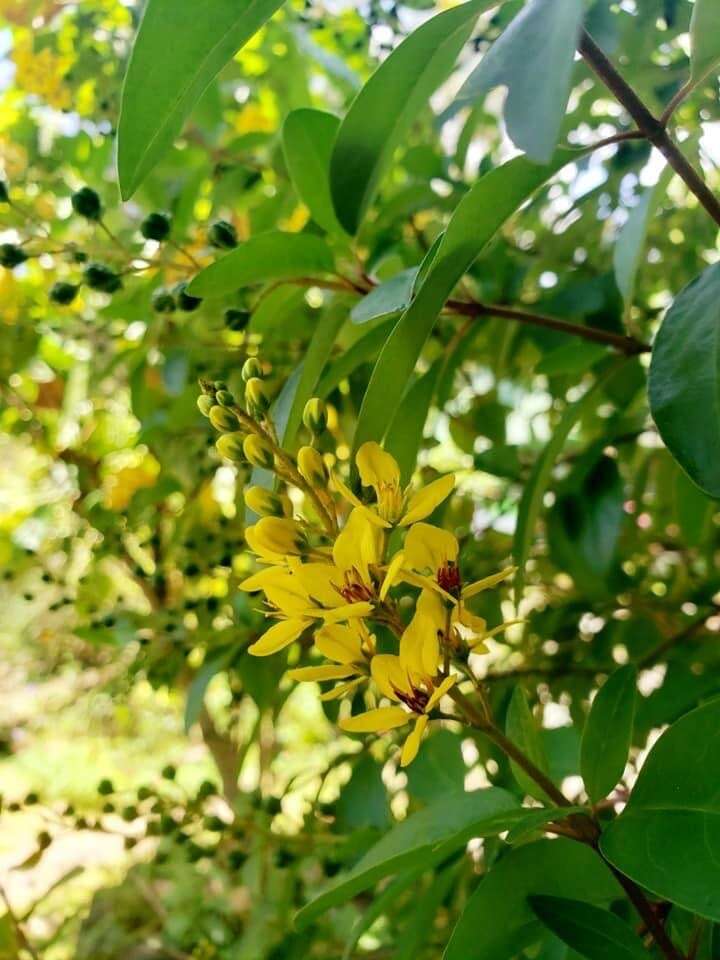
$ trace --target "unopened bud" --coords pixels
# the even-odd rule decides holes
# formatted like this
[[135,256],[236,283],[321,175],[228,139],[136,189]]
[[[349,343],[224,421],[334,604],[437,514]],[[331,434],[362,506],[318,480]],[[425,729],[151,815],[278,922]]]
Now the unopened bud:
[[210,423],[219,431],[224,432],[231,432],[237,430],[238,426],[238,421],[236,415],[226,408],[216,404],[211,407],[209,414]]
[[248,412],[255,417],[261,417],[267,410],[270,404],[270,400],[266,392],[263,382],[258,377],[254,377],[246,382],[245,393],[245,399]]
[[212,396],[207,394],[201,394],[197,399],[197,407],[204,416],[208,417],[212,408],[216,404]]
[[319,435],[327,428],[327,408],[324,402],[318,398],[311,398],[305,405],[303,413],[303,422],[306,428],[314,435]]
[[286,556],[294,554],[302,555],[307,548],[307,541],[303,530],[296,521],[288,518],[264,517],[255,524],[245,529],[245,539],[251,550],[260,555],[266,554]]
[[249,357],[243,365],[241,373],[242,379],[246,382],[255,378],[262,378],[263,374],[262,365],[257,357]]
[[229,407],[234,405],[235,401],[233,394],[224,388],[223,390],[217,390],[216,395],[216,402],[225,407]]
[[235,462],[243,462],[245,458],[243,448],[244,435],[238,431],[229,433],[225,433],[216,440],[216,448],[221,456],[225,459]]
[[244,494],[244,501],[249,510],[262,517],[288,517],[292,511],[291,503],[287,497],[278,494],[259,486],[252,486],[245,489]]
[[298,469],[303,478],[313,487],[323,487],[327,485],[328,479],[328,471],[322,456],[317,450],[309,446],[302,446],[298,452],[297,457]]
[[252,465],[265,469],[272,469],[274,464],[274,454],[270,443],[262,437],[255,434],[249,434],[245,439],[243,445],[243,450],[246,458]]

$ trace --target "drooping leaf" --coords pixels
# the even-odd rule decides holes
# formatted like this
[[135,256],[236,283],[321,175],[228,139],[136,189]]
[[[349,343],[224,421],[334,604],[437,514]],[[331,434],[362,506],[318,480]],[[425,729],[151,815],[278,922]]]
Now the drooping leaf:
[[[543,773],[547,773],[548,765],[539,730],[522,687],[516,686],[508,708],[506,720],[506,734]],[[512,771],[518,783],[525,792],[539,799],[546,800],[545,793],[531,777],[515,763],[511,762]]]
[[394,827],[348,872],[340,876],[322,893],[301,910],[295,923],[302,928],[323,912],[373,885],[376,881],[403,868],[415,866],[426,858],[430,859],[437,848],[450,850],[462,846],[470,836],[492,835],[505,829],[512,821],[519,807],[517,800],[509,793],[498,788],[444,795],[439,801],[412,815]]
[[551,896],[531,896],[529,900],[532,910],[542,923],[568,945],[588,960],[647,960],[648,955],[638,935],[618,916],[608,911],[578,900]]
[[339,356],[329,365],[318,386],[317,392],[320,397],[325,398],[330,393],[347,377],[362,364],[376,357],[392,328],[392,321],[387,321],[374,327]]
[[696,0],[693,7],[690,29],[691,53],[691,80],[699,81],[713,71],[720,62],[720,8],[714,0]]
[[289,113],[283,125],[282,132],[284,155],[290,177],[299,197],[309,209],[314,219],[322,228],[331,233],[341,233],[342,229],[337,221],[330,192],[329,171],[332,147],[340,122],[339,118],[327,112],[309,108],[300,108]]
[[453,112],[464,105],[476,105],[479,98],[498,85],[505,85],[508,90],[504,111],[509,137],[537,163],[549,163],[557,143],[569,96],[574,57],[583,15],[583,0],[530,0],[495,42],[466,81],[452,107]]
[[643,766],[624,812],[605,829],[600,841],[603,854],[615,867],[650,891],[704,917],[720,921],[720,724],[720,699],[713,700],[687,714],[667,729],[654,746]]
[[665,316],[654,342],[649,377],[649,395],[651,412],[663,440],[671,453],[692,480],[710,496],[720,499],[720,264],[709,267],[679,293]]
[[407,923],[403,926],[394,960],[415,960],[431,936],[438,909],[448,895],[456,879],[461,863],[452,863],[437,874],[433,875],[432,880],[423,894],[416,902]]
[[381,177],[411,123],[434,91],[448,76],[456,59],[469,36],[475,19],[488,1],[474,0],[436,16],[409,35],[378,68],[354,100],[340,126],[331,159],[331,188],[334,205],[340,223],[351,235],[356,232],[374,195]]
[[219,650],[205,661],[193,678],[187,693],[184,721],[185,732],[189,731],[200,715],[208,686],[213,677],[227,667],[235,654],[235,650],[229,649]]
[[625,768],[631,741],[635,709],[637,672],[634,666],[626,665],[613,673],[600,689],[594,700],[584,729],[581,750],[581,770],[586,789],[593,802],[597,802],[607,796],[620,779]]
[[410,301],[414,283],[418,272],[417,268],[409,268],[400,272],[390,279],[380,284],[372,290],[355,305],[351,312],[351,321],[356,324],[362,324],[374,319],[393,315],[405,309]]
[[402,482],[407,483],[411,478],[417,459],[417,454],[422,442],[424,428],[443,362],[439,360],[426,372],[409,386],[398,407],[386,436],[385,449],[395,457],[400,468]]
[[532,164],[522,157],[516,158],[490,172],[480,179],[459,203],[436,250],[432,248],[424,260],[428,265],[412,302],[399,319],[379,357],[366,392],[358,420],[354,442],[355,450],[366,440],[383,438],[390,423],[390,413],[397,405],[424,345],[445,302],[455,286],[486,244],[518,207],[563,165],[576,157],[568,151],[559,151],[550,165],[542,167]]
[[191,282],[189,290],[193,295],[203,297],[223,296],[245,286],[272,280],[291,279],[309,275],[315,277],[333,271],[334,265],[331,250],[322,238],[312,234],[269,231],[252,237],[199,273]]
[[571,897],[581,901],[602,904],[621,896],[621,890],[607,866],[589,847],[563,838],[553,840],[542,840],[516,848],[498,862],[481,881],[467,903],[444,953],[444,960],[507,960],[540,938],[542,930],[526,899],[533,894]]
[[130,197],[180,132],[184,122],[206,88],[222,68],[282,4],[282,0],[208,0],[200,7],[191,0],[148,0],[130,58],[124,83],[118,132],[118,177],[123,200]]

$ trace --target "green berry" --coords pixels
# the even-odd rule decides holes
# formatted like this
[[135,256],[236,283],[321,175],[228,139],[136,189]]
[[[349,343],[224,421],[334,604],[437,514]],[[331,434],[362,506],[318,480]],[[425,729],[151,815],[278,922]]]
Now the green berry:
[[0,265],[8,269],[11,269],[25,262],[28,258],[24,251],[17,245],[9,243],[5,243],[0,246]]
[[231,330],[237,332],[244,330],[248,325],[250,318],[250,313],[247,311],[231,308],[225,310],[224,315],[224,322],[226,327]]
[[73,284],[61,281],[57,281],[52,286],[49,293],[49,300],[60,305],[69,305],[75,298],[79,289],[78,285]]
[[168,214],[160,212],[153,212],[146,217],[142,222],[140,226],[140,232],[145,239],[161,242],[169,236],[171,228],[171,220]]
[[91,289],[110,294],[115,292],[121,288],[122,284],[122,279],[117,273],[107,266],[98,262],[93,262],[86,267],[83,273],[83,277],[85,282]]
[[166,765],[161,772],[161,776],[165,779],[170,780],[174,780],[176,776],[177,770],[174,765]]
[[166,288],[159,288],[153,292],[152,299],[152,305],[154,310],[159,313],[173,313],[176,308],[176,302],[174,296]]
[[98,784],[97,790],[99,794],[105,796],[110,795],[114,793],[114,785],[110,779],[104,778]]
[[185,312],[191,312],[198,308],[202,302],[201,298],[193,296],[187,293],[187,288],[188,284],[183,280],[175,286],[173,291],[180,309]]
[[230,223],[224,220],[218,220],[211,225],[207,235],[209,243],[213,246],[223,249],[231,249],[237,246],[238,241],[235,227]]
[[100,220],[102,213],[102,206],[99,195],[90,187],[85,186],[71,195],[71,199],[72,209],[79,215],[87,219],[94,221]]

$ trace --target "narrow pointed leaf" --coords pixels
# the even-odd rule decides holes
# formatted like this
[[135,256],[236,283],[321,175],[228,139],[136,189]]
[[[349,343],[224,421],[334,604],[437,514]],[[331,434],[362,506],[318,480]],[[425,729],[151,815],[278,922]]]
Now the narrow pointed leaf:
[[691,80],[698,81],[713,71],[720,63],[720,6],[716,0],[695,0],[690,27],[691,53]]
[[529,900],[532,910],[542,923],[565,943],[588,960],[647,960],[648,956],[640,938],[626,923],[613,913],[577,900],[548,896],[531,896]]
[[594,803],[607,796],[620,779],[624,771],[631,742],[636,700],[637,670],[631,665],[626,665],[613,673],[600,689],[593,702],[583,734],[581,749],[581,771],[587,792]]
[[[547,773],[548,767],[547,759],[541,739],[539,730],[522,687],[516,686],[508,708],[506,720],[506,734],[543,773]],[[542,800],[546,799],[545,793],[526,772],[515,763],[511,762],[513,774],[521,788],[528,794]]]
[[329,169],[333,143],[340,123],[340,119],[331,113],[309,108],[302,108],[293,111],[287,116],[282,129],[283,150],[290,177],[299,197],[309,209],[313,218],[322,228],[330,233],[342,233],[333,208],[329,182]]

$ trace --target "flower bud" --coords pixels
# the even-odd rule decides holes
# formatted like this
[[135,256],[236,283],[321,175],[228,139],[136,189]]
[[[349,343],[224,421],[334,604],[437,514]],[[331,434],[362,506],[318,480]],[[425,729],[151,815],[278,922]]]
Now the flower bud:
[[307,429],[314,435],[319,435],[327,428],[327,408],[324,402],[318,398],[311,398],[305,405],[303,413],[303,422]]
[[209,416],[210,411],[215,404],[213,397],[207,394],[201,394],[197,399],[197,407],[204,416]]
[[232,432],[237,430],[239,424],[236,415],[231,411],[219,405],[215,404],[211,408],[209,412],[209,418],[211,423],[218,431],[225,432]]
[[230,223],[224,220],[218,220],[211,225],[207,235],[209,243],[213,246],[223,249],[231,249],[237,246],[237,234],[234,226]]
[[246,382],[245,393],[245,399],[248,412],[255,417],[261,417],[267,410],[270,404],[270,400],[266,393],[263,381],[256,377],[254,377]]
[[255,524],[245,529],[245,537],[248,545],[256,554],[272,554],[284,556],[290,554],[301,555],[307,547],[307,542],[302,529],[296,521],[288,518],[264,517]]
[[274,454],[271,446],[267,440],[255,434],[249,434],[245,439],[243,445],[243,450],[246,458],[252,465],[265,469],[272,469],[274,464]]
[[142,222],[140,226],[140,231],[144,239],[161,242],[169,236],[171,227],[171,220],[168,214],[160,212],[153,212],[146,217]]
[[243,448],[244,435],[240,431],[235,431],[230,433],[225,433],[218,438],[216,442],[216,448],[219,454],[225,459],[235,462],[243,462],[245,459]]
[[292,510],[291,504],[288,498],[258,486],[251,486],[244,490],[244,501],[249,510],[262,517],[286,517],[290,515]]
[[328,471],[322,456],[318,451],[309,446],[302,446],[298,452],[297,457],[298,469],[303,478],[313,487],[326,487],[328,480]]
[[91,187],[85,186],[71,195],[71,199],[72,209],[79,215],[89,220],[95,221],[99,221],[102,215],[102,206],[99,195]]
[[242,379],[246,382],[252,379],[263,377],[263,369],[258,357],[248,357],[248,358],[243,365],[241,372]]
[[216,402],[222,406],[226,407],[230,407],[234,405],[235,401],[233,394],[227,389],[216,390]]

